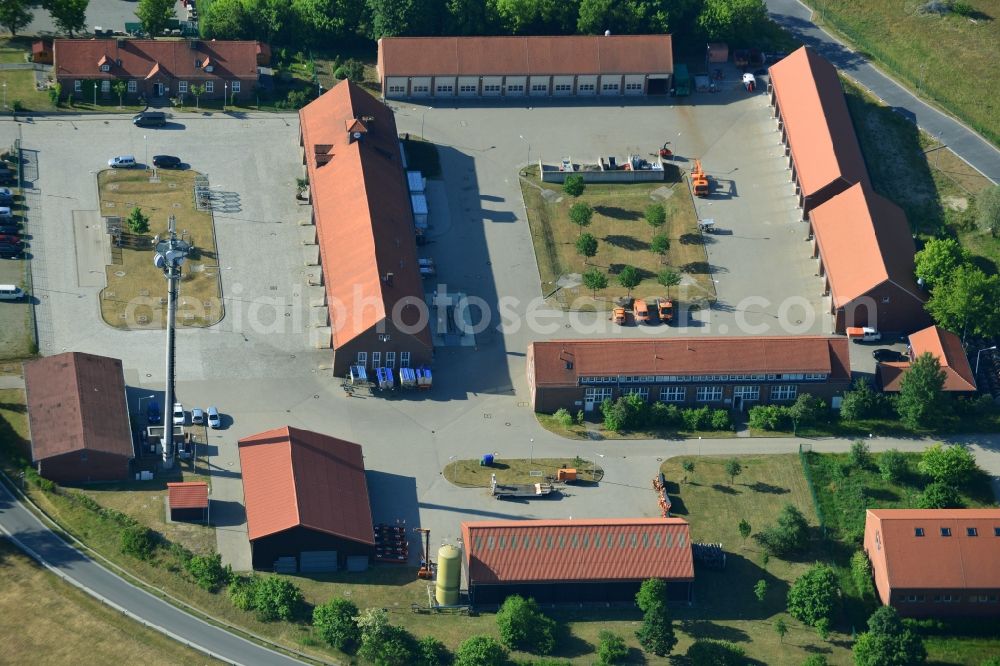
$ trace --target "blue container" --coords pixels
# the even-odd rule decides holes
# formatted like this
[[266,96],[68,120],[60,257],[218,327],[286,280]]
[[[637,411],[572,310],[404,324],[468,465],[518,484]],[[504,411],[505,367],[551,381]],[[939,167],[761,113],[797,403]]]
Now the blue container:
[[489,467],[493,465],[494,461],[494,454],[484,454],[481,459],[480,465]]

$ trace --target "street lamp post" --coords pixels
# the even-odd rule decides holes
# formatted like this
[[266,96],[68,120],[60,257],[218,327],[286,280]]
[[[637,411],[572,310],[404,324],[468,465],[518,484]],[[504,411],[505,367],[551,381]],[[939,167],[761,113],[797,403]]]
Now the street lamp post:
[[155,398],[155,394],[151,394],[147,396],[143,396],[139,398],[139,410],[140,414],[142,413],[142,409],[143,401],[148,400]]
[[5,80],[2,85],[3,87],[3,107],[5,111],[7,108],[6,96],[7,90],[7,83]]
[[228,94],[228,82],[224,82],[224,87],[223,111],[224,112],[226,111],[226,107]]
[[992,351],[997,349],[996,345],[990,347],[982,349],[977,352],[975,369],[974,378],[978,380],[978,373],[980,358],[981,353],[985,351]]
[[144,143],[144,155],[145,153],[144,161],[144,165],[147,171],[149,167],[148,154],[148,139],[147,135],[143,135]]
[[532,437],[529,441],[529,463],[533,463],[533,446],[534,440]]
[[519,135],[519,138],[526,143],[527,147],[527,163],[530,164],[530,152],[531,148],[530,143],[523,135]]

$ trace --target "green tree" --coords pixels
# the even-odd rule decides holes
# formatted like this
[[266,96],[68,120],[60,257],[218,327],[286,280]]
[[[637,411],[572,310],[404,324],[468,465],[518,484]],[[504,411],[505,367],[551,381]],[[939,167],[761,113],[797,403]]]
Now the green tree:
[[245,39],[253,36],[250,29],[251,19],[245,0],[212,0],[200,15],[198,23],[201,36],[209,39],[213,38],[224,40]]
[[170,22],[176,19],[175,4],[174,0],[139,0],[135,12],[145,34],[151,37],[160,35]]
[[407,666],[414,661],[415,642],[412,636],[404,629],[389,624],[388,611],[380,608],[373,608],[365,611],[355,619],[361,634],[361,641],[358,655],[363,659],[379,666]]
[[230,581],[228,588],[228,595],[233,605],[240,610],[247,611],[253,610],[255,601],[255,590],[261,579],[255,573],[248,576],[242,575],[233,576]]
[[669,250],[671,245],[670,240],[666,234],[659,234],[654,235],[650,243],[650,250],[655,254],[659,256],[661,262],[665,260],[666,255]]
[[432,636],[425,636],[417,641],[417,657],[415,666],[440,666],[451,663],[452,659],[452,655],[446,646],[439,640]]
[[585,183],[583,177],[577,174],[573,174],[567,176],[562,186],[562,190],[568,195],[575,197],[582,195],[585,189]]
[[480,0],[447,0],[448,20],[448,34],[466,36],[490,34],[490,25],[495,17],[494,7]]
[[444,2],[440,0],[365,0],[368,11],[367,36],[375,41],[382,37],[417,35],[432,35],[436,33],[435,24],[444,14]]
[[774,625],[774,631],[778,634],[780,643],[783,643],[783,637],[788,633],[788,628],[786,624],[782,618],[778,618]]
[[959,487],[964,486],[978,469],[974,453],[959,445],[943,446],[938,442],[924,450],[918,465],[918,470],[936,481]]
[[364,79],[364,64],[360,61],[353,58],[349,58],[342,63],[334,72],[334,77],[341,80],[346,79],[355,82],[362,82]]
[[597,268],[591,268],[583,273],[582,277],[584,286],[592,291],[595,299],[597,291],[607,288],[608,284],[608,277],[604,272]]
[[335,38],[353,37],[358,30],[365,3],[352,0],[292,0],[291,12],[298,36],[310,45],[320,45],[326,41]]
[[688,662],[694,666],[744,666],[747,662],[743,649],[731,642],[711,639],[698,639],[688,649],[686,654]]
[[498,640],[486,635],[474,635],[464,641],[459,647],[456,653],[455,666],[506,666],[508,657],[508,651]]
[[759,30],[768,20],[766,7],[763,0],[705,0],[697,20],[697,25],[708,39],[733,42],[744,41]]
[[232,576],[232,568],[228,565],[222,566],[221,555],[217,553],[209,555],[196,555],[185,561],[185,568],[195,581],[198,586],[210,592],[215,592],[228,584]]
[[301,608],[303,601],[302,591],[293,583],[287,579],[275,576],[268,576],[260,579],[254,590],[253,607],[259,620],[267,622],[279,620],[290,621],[294,619]]
[[611,666],[617,664],[624,663],[628,655],[628,648],[623,638],[619,635],[607,630],[604,630],[599,633],[598,641],[599,640],[597,652],[598,666]]
[[83,30],[86,24],[86,11],[90,0],[47,0],[44,6],[48,10],[53,21],[59,30],[68,34],[71,39],[75,33]]
[[53,107],[58,107],[60,103],[61,97],[61,92],[62,88],[60,83],[56,82],[49,88],[48,93],[50,101]]
[[191,93],[196,99],[196,109],[200,109],[200,96],[206,92],[206,87],[204,84],[200,85],[192,84],[189,89]]
[[859,635],[853,647],[854,662],[856,666],[912,666],[924,663],[927,657],[926,650],[920,637],[905,627],[899,618],[895,609],[890,606],[881,606],[873,612],[868,621],[869,630]]
[[598,248],[598,240],[593,234],[587,233],[582,233],[576,240],[575,244],[577,253],[584,257],[586,266],[588,259],[596,255]]
[[926,307],[936,322],[944,328],[961,334],[963,338],[969,333],[977,337],[989,339],[1000,333],[1000,308],[995,307],[1000,300],[1000,276],[994,275],[987,276],[980,268],[970,265],[964,265],[957,268],[950,279],[936,286]]
[[631,291],[641,282],[641,278],[636,268],[630,265],[625,265],[620,271],[617,277],[619,282],[622,287],[627,289],[628,296],[631,296]]
[[870,448],[866,442],[862,440],[855,440],[850,447],[849,458],[852,466],[859,469],[867,469],[871,464],[871,457]]
[[636,595],[636,602],[638,606],[644,613],[641,627],[635,634],[645,651],[662,657],[670,653],[677,642],[667,604],[668,597],[666,583],[663,579],[651,578],[643,581]]
[[133,234],[143,234],[149,232],[149,217],[144,214],[139,207],[134,207],[126,220],[126,225]]
[[662,204],[652,204],[645,209],[644,216],[646,221],[655,231],[664,225],[666,221],[666,210]]
[[852,554],[850,562],[850,567],[852,579],[861,597],[864,598],[873,595],[873,575],[870,561],[865,551],[859,550]]
[[346,652],[350,652],[357,648],[361,638],[360,630],[355,619],[359,612],[357,606],[348,599],[340,598],[334,598],[328,602],[315,607],[313,611],[313,626],[325,642],[339,650]]
[[915,256],[915,273],[927,286],[932,288],[951,279],[954,273],[959,267],[968,263],[971,255],[954,239],[948,238],[929,240],[921,251],[917,252]]
[[26,0],[3,0],[0,4],[0,26],[2,26],[11,32],[12,37],[16,37],[19,30],[29,25],[33,19],[33,13],[29,7],[29,2]]
[[156,546],[155,534],[149,528],[139,525],[130,525],[122,530],[120,534],[120,549],[122,553],[143,560],[151,558]]
[[878,466],[881,478],[890,483],[898,483],[905,475],[907,471],[907,465],[906,458],[902,453],[895,449],[890,449],[880,454],[878,458]]
[[928,427],[938,422],[945,411],[945,395],[943,391],[946,374],[941,368],[939,359],[928,351],[914,360],[901,379],[899,396],[896,405],[902,422],[912,428]]
[[685,460],[682,464],[682,468],[685,472],[684,481],[686,484],[689,475],[693,474],[695,467],[695,463],[689,460]]
[[643,581],[636,595],[636,603],[640,610],[644,612],[654,607],[655,604],[660,603],[666,604],[668,601],[668,592],[666,583],[663,579],[655,578],[651,578]]
[[831,620],[837,597],[837,581],[835,572],[827,564],[816,564],[796,580],[789,589],[787,600],[788,612],[795,618],[808,625],[818,627],[821,620]]
[[807,393],[798,394],[794,403],[788,407],[788,414],[791,418],[793,422],[793,427],[796,432],[799,425],[807,426],[814,424],[819,418],[826,406],[822,400]]
[[675,271],[671,269],[664,269],[658,274],[657,279],[658,283],[666,288],[666,294],[669,299],[669,287],[679,285],[681,281],[681,276]]
[[759,579],[756,583],[754,587],[754,593],[759,602],[763,602],[766,598],[769,586],[766,579]]
[[737,459],[733,458],[726,461],[725,466],[725,472],[730,478],[730,486],[735,482],[735,477],[741,474],[743,470],[740,462]]
[[988,232],[995,238],[1000,236],[1000,185],[994,185],[984,189],[976,195],[976,203],[977,223],[981,229]]
[[[245,9],[247,37],[269,43],[273,41],[285,31],[294,18],[289,0],[244,0]],[[293,29],[287,37],[297,37]]]
[[571,222],[579,227],[580,233],[582,233],[583,228],[589,226],[592,220],[593,210],[590,205],[584,202],[577,202],[572,205],[569,212],[569,217]]
[[881,394],[874,391],[869,381],[863,378],[858,378],[854,383],[852,389],[845,393],[841,406],[840,419],[850,422],[881,416],[886,410],[886,403],[884,398]]
[[808,657],[802,664],[802,666],[829,666],[827,660],[825,656],[820,654],[813,654]]
[[741,519],[738,525],[738,530],[740,535],[744,542],[750,536],[752,531],[752,527],[750,523],[745,519]]
[[933,482],[924,487],[919,496],[917,502],[918,508],[926,509],[963,508],[963,503],[957,489],[945,483],[939,482]]
[[508,596],[497,613],[496,618],[501,642],[510,649],[522,650],[538,654],[550,654],[555,647],[555,621],[542,613],[533,599],[526,599],[518,595]]
[[119,99],[119,108],[121,108],[123,104],[123,98],[127,90],[127,86],[126,82],[121,80],[117,80],[112,84],[112,88],[114,92],[118,95]]
[[809,527],[806,518],[795,506],[789,503],[783,507],[776,524],[768,527],[754,535],[754,539],[763,547],[766,553],[780,557],[803,552],[807,549],[809,541]]

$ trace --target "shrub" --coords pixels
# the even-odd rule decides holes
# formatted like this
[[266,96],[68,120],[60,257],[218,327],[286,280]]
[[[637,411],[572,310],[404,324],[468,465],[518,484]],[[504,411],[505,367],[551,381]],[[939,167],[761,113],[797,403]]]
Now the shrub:
[[259,579],[253,590],[253,607],[260,621],[269,621],[282,620],[289,621],[294,619],[300,610],[303,602],[303,596],[301,590],[293,583],[287,579],[276,576],[270,576]]
[[837,596],[837,583],[836,576],[832,568],[824,564],[816,564],[794,582],[789,590],[787,600],[789,614],[806,624],[819,628],[822,620],[829,621],[832,616]]
[[134,207],[130,212],[126,220],[126,225],[131,233],[136,234],[143,234],[149,232],[149,217],[143,213],[139,207]]
[[232,571],[229,565],[223,566],[221,562],[221,555],[217,553],[210,555],[203,555],[193,556],[186,560],[185,568],[195,581],[198,586],[210,592],[216,592],[228,583],[232,575]]
[[852,556],[850,562],[851,575],[854,583],[859,592],[860,596],[864,598],[873,594],[872,571],[871,564],[866,553],[862,550],[858,550]]
[[781,557],[803,552],[808,547],[809,535],[808,523],[804,516],[794,505],[786,504],[779,515],[777,523],[757,533],[753,537],[769,554]]
[[484,635],[475,635],[465,640],[459,647],[456,653],[456,666],[506,666],[508,655],[508,651],[502,644],[492,637]]
[[657,401],[651,405],[649,420],[652,426],[663,428],[673,428],[678,426],[681,421],[680,409],[675,405]]
[[540,654],[549,654],[555,649],[555,621],[542,613],[533,599],[526,599],[518,595],[510,595],[504,602],[496,616],[501,642],[508,648]]
[[756,405],[750,408],[748,415],[748,425],[753,429],[773,431],[780,430],[785,428],[788,420],[788,408],[778,405]]
[[564,427],[570,427],[573,423],[573,418],[569,411],[564,408],[560,408],[552,415],[555,421]]
[[694,408],[682,409],[681,414],[683,423],[686,430],[690,431],[707,430],[711,424],[711,411],[709,407],[704,406],[699,408]]
[[952,486],[939,482],[935,482],[927,485],[918,497],[918,508],[926,509],[963,508],[963,503],[957,490]]
[[239,575],[232,578],[228,588],[228,594],[233,605],[240,610],[247,611],[253,610],[255,598],[255,589],[260,579],[255,573],[248,576]]
[[850,447],[849,457],[851,464],[858,469],[865,469],[869,467],[871,463],[871,455],[869,446],[864,440],[855,440]]
[[132,556],[142,560],[147,560],[152,556],[156,546],[155,536],[152,530],[146,527],[138,525],[130,525],[121,532],[120,550],[124,554]]
[[390,625],[387,611],[379,608],[367,609],[355,619],[361,632],[361,644],[357,654],[365,660],[381,666],[407,666],[415,660],[416,643],[412,635],[404,629]]
[[621,663],[627,658],[628,652],[627,646],[623,638],[619,635],[609,631],[605,630],[600,632],[597,652],[598,666],[608,666]]
[[451,663],[453,659],[452,655],[445,645],[439,640],[432,636],[426,636],[418,641],[416,651],[417,653],[416,666],[444,666]]
[[583,178],[581,175],[573,174],[566,177],[562,187],[563,191],[568,195],[575,197],[582,195],[585,189],[585,183]]
[[355,619],[359,612],[357,606],[349,600],[342,598],[335,598],[324,604],[315,607],[313,611],[313,626],[326,643],[342,651],[349,652],[356,648],[360,640],[360,631]]
[[891,449],[879,455],[878,460],[878,466],[881,478],[886,481],[892,483],[898,483],[905,475],[907,471],[907,464],[905,456],[896,449]]
[[688,649],[686,655],[692,666],[742,666],[746,662],[744,650],[732,642],[708,639],[702,639],[694,642]]
[[728,411],[721,409],[712,410],[711,417],[711,426],[713,430],[728,430],[732,429],[732,425],[729,413]]
[[820,654],[813,654],[808,657],[802,664],[802,666],[828,666],[828,662],[825,656]]
[[881,394],[874,391],[870,383],[865,378],[860,378],[854,382],[852,390],[845,392],[841,406],[840,415],[842,419],[849,422],[882,416],[886,414],[890,406],[888,400]]
[[944,447],[940,444],[934,444],[923,452],[918,467],[920,472],[939,482],[959,487],[966,483],[978,469],[974,455],[966,448],[956,445]]

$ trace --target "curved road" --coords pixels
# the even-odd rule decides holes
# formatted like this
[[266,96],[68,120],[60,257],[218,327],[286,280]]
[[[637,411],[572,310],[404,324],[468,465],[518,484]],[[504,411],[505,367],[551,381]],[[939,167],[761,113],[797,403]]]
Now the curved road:
[[921,100],[907,89],[883,73],[858,53],[812,23],[812,10],[797,0],[766,0],[769,16],[805,44],[813,48],[849,76],[870,90],[898,112],[917,124],[920,128],[938,138],[960,157],[995,183],[1000,182],[1000,150],[958,121]]
[[48,528],[0,483],[0,529],[10,537],[13,542],[42,564],[61,577],[134,619],[179,641],[225,662],[250,666],[264,665],[283,666],[299,665],[303,663],[251,642],[193,616],[149,593],[132,585],[68,544]]

